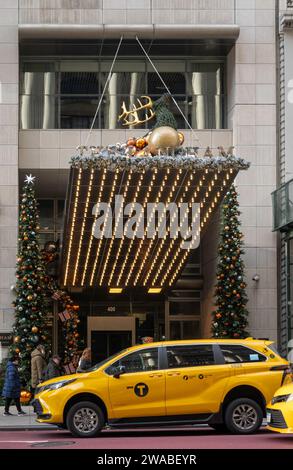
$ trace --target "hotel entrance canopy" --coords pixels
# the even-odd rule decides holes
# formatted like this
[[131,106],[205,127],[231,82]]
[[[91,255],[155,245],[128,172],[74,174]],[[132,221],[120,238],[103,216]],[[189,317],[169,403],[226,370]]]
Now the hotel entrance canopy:
[[[85,288],[93,287],[120,288],[133,287],[156,288],[168,288],[173,286],[185,265],[191,250],[198,246],[201,236],[230,186],[239,171],[247,169],[249,165],[244,159],[230,155],[226,157],[201,157],[186,154],[171,156],[128,157],[115,150],[108,148],[98,153],[87,156],[79,155],[72,158],[67,196],[61,267],[61,284],[68,288],[76,287]],[[172,228],[173,218],[168,212],[159,213],[158,208],[163,203],[164,207],[171,203],[187,208],[183,217],[187,217],[190,226],[197,221],[197,229],[188,245],[179,233],[174,235]],[[132,238],[125,235],[131,213],[138,203],[142,209],[132,228]],[[102,202],[104,205],[104,224],[100,224]],[[149,228],[154,222],[157,229],[150,237]],[[122,233],[117,237],[118,230],[122,226]],[[165,229],[162,236],[162,228],[166,220]],[[114,206],[118,199],[121,205]],[[97,237],[97,224],[100,231]],[[183,220],[179,219],[179,228]]]

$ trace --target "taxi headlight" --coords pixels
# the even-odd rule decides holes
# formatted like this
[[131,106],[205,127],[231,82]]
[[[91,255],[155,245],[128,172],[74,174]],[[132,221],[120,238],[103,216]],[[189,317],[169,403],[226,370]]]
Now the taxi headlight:
[[288,396],[287,400],[288,402],[293,401],[293,393],[289,395]]
[[290,397],[290,394],[286,395],[278,395],[273,397],[272,400],[272,404],[280,403],[283,402],[287,402],[289,397]]
[[38,388],[37,393],[38,393],[49,390],[56,390],[65,386],[75,381],[77,379],[66,379],[68,380],[64,380],[56,382],[51,384],[45,385],[41,387]]

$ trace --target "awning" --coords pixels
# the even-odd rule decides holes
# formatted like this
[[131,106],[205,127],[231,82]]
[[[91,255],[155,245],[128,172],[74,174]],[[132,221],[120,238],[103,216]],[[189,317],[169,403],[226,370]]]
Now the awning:
[[[109,151],[88,157],[78,156],[72,158],[68,191],[62,253],[61,284],[67,287],[92,287],[123,288],[127,287],[164,288],[174,285],[187,260],[191,250],[197,246],[201,236],[230,186],[239,170],[247,169],[249,165],[244,159],[233,156],[204,158],[193,156],[184,156],[128,157]],[[184,219],[173,217],[169,211],[158,212],[160,205],[168,209],[170,203],[185,209],[184,216],[195,229],[188,246],[179,230],[174,232],[173,223],[178,222],[177,228],[183,226]],[[129,215],[137,203],[143,209],[132,228],[132,237],[124,235],[129,227]],[[150,227],[157,229],[155,233],[150,231]],[[101,212],[102,203],[106,204]]]

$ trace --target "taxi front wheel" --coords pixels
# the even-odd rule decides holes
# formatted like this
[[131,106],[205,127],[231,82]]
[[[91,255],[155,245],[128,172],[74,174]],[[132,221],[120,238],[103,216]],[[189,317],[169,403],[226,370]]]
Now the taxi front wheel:
[[236,434],[249,434],[253,433],[258,430],[262,423],[263,417],[263,412],[260,406],[257,402],[252,399],[248,398],[240,398],[234,400],[227,406],[224,417],[226,426],[231,433]]
[[80,402],[72,406],[69,411],[67,417],[66,422],[68,430],[76,437],[96,437],[104,426],[105,421],[103,413],[99,406],[92,402],[88,401],[83,401],[85,402]]

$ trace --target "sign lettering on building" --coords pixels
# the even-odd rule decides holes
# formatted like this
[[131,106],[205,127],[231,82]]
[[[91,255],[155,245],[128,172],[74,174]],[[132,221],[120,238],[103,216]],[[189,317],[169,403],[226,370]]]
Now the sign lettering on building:
[[2,346],[10,346],[10,345],[12,342],[12,333],[0,333],[0,342]]

